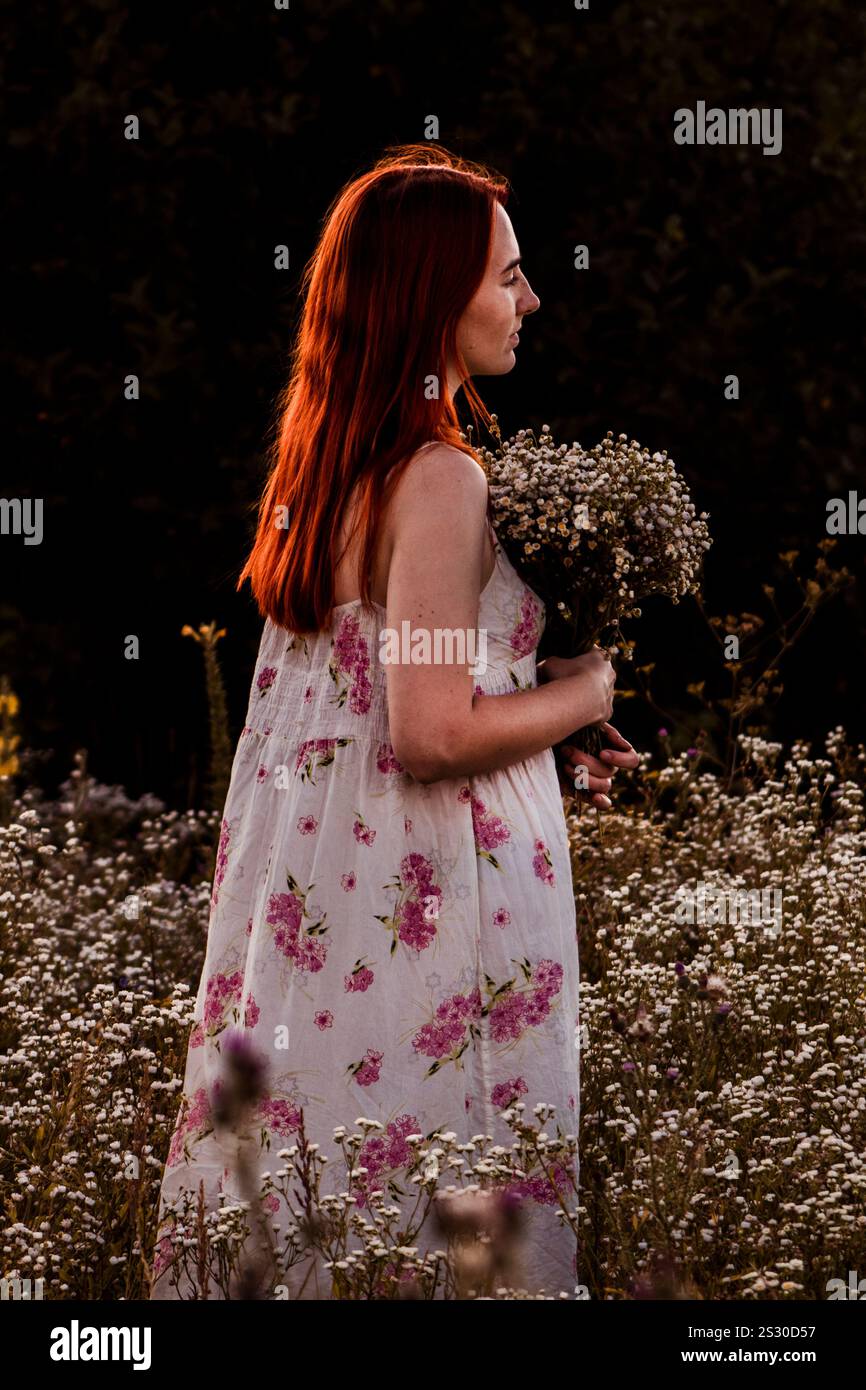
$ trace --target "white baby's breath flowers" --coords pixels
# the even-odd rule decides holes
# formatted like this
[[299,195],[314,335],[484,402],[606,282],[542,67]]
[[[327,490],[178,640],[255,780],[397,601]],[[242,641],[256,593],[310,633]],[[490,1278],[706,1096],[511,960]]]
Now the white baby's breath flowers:
[[[866,750],[836,728],[818,752],[798,741],[790,752],[758,734],[741,735],[742,774],[736,788],[678,753],[650,780],[648,755],[636,775],[648,804],[606,824],[603,845],[586,819],[568,821],[585,969],[581,986],[581,1019],[594,1043],[583,1055],[579,1111],[518,1101],[497,1115],[496,1145],[491,1134],[411,1133],[399,1166],[377,1166],[382,1124],[364,1118],[338,1126],[329,1162],[294,1145],[260,1149],[256,1174],[281,1203],[274,1222],[276,1258],[286,1282],[297,1253],[312,1236],[335,1261],[341,1298],[400,1297],[403,1274],[430,1296],[440,1247],[422,1259],[398,1254],[398,1247],[423,1251],[431,1235],[394,1202],[398,1190],[422,1210],[436,1198],[433,1182],[419,1180],[425,1161],[438,1165],[440,1191],[532,1184],[561,1161],[551,1148],[562,1127],[570,1147],[580,1126],[582,1185],[564,1193],[565,1212],[549,1206],[558,1223],[580,1222],[597,1244],[592,1297],[612,1287],[628,1298],[632,1275],[651,1271],[656,1253],[673,1250],[689,1298],[825,1298],[828,1277],[845,1279],[866,1239],[866,932]],[[0,832],[0,965],[5,1043],[0,1114],[7,1146],[1,1239],[7,1278],[44,1271],[46,1298],[145,1298],[152,1253],[135,1222],[147,1212],[152,1231],[160,1179],[183,1084],[182,1065],[195,999],[187,981],[198,973],[209,908],[208,886],[171,878],[192,847],[212,843],[214,828],[200,815],[152,814],[142,826],[143,804],[93,783],[79,815],[73,787],[32,813],[18,805]],[[194,1275],[206,1255],[216,1275],[237,1259],[250,1217],[249,1203],[227,1201],[201,1225],[193,1191],[161,1249]],[[723,917],[691,926],[677,919],[677,890],[702,881],[720,890],[780,892],[781,932]],[[44,858],[37,842],[49,836],[62,845],[74,813],[80,858]],[[116,909],[135,890],[150,916],[128,921]],[[133,1189],[117,1160],[128,1153],[139,1157],[142,1175]],[[499,1273],[485,1297],[524,1297]],[[346,1175],[364,1169],[365,1202]],[[322,1172],[343,1192],[318,1187]],[[58,1097],[70,1101],[58,1126]],[[516,1136],[509,1149],[498,1120]],[[610,1028],[612,1008],[624,1031]]]
[[503,442],[493,415],[497,449],[476,448],[488,479],[494,525],[501,544],[525,581],[546,603],[548,638],[563,637],[570,645],[570,655],[586,652],[608,627],[617,636],[622,619],[640,616],[639,602],[654,594],[668,595],[676,604],[685,594],[697,592],[703,554],[711,544],[704,511],[697,515],[684,482],[666,451],[652,453],[622,432],[616,439],[610,430],[601,443],[587,451],[578,443],[556,445],[546,424],[537,440],[532,430],[522,430]]

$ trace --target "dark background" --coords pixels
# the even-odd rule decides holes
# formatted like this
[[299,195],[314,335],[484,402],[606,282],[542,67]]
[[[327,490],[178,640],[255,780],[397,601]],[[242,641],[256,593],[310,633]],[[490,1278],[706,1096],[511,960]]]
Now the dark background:
[[[201,803],[207,762],[207,714],[199,649],[179,629],[214,618],[229,631],[220,644],[234,739],[241,729],[261,624],[249,592],[233,588],[251,536],[273,401],[287,370],[300,276],[335,191],[392,143],[423,139],[426,117],[438,116],[440,144],[502,170],[516,189],[508,207],[541,311],[528,319],[513,373],[475,383],[506,434],[547,422],[557,437],[594,445],[609,427],[673,455],[715,537],[706,569],[705,604],[712,614],[758,611],[779,550],[797,548],[807,571],[826,532],[826,501],[863,485],[864,99],[864,14],[847,0],[735,3],[547,4],[292,3],[287,13],[264,3],[188,6],[35,3],[4,26],[8,292],[17,304],[4,356],[12,428],[3,471],[3,496],[43,496],[46,534],[41,547],[0,536],[4,572],[0,664],[20,698],[24,743],[54,750],[43,776],[61,779],[81,746],[96,776],[185,805]],[[784,668],[785,692],[771,725],[774,736],[817,738],[838,722],[862,738],[863,538],[849,538],[836,551],[857,582],[822,613]],[[716,676],[717,652],[694,606],[656,603],[631,631],[683,742],[691,738],[686,682]],[[697,104],[783,108],[783,148],[773,157],[757,146],[676,146],[672,113]],[[629,701],[616,721],[637,740],[655,729]],[[123,400],[124,376],[140,375],[142,400]],[[273,269],[275,244],[290,245],[291,270]],[[573,270],[573,246],[589,245],[590,270]],[[123,659],[126,635],[140,636],[141,660]],[[726,374],[739,375],[740,401],[723,399]],[[139,142],[123,139],[127,114],[141,118]]]

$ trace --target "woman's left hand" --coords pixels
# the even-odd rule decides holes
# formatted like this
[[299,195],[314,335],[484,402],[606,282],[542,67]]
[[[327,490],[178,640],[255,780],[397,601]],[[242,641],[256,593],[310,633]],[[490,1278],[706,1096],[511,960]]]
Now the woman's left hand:
[[[612,774],[619,768],[633,769],[639,766],[639,756],[632,746],[611,724],[606,722],[598,727],[613,747],[601,750],[600,758],[594,757],[570,742],[565,742],[555,746],[554,750],[562,793],[584,800],[600,809],[611,809],[612,803],[607,793],[611,790]],[[578,766],[587,768],[586,788],[575,789],[574,780]]]

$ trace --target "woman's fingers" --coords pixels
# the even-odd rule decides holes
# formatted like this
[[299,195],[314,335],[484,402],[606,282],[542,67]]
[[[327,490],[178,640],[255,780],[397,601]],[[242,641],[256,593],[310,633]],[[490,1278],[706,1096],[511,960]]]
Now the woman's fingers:
[[[612,775],[620,768],[634,768],[639,766],[639,756],[631,745],[612,724],[605,722],[600,728],[614,748],[603,750],[598,758],[571,743],[564,743],[557,746],[557,761],[561,764],[560,785],[562,790],[600,809],[611,809],[612,803],[607,793],[611,791]],[[578,787],[573,784],[579,768],[584,770],[582,781],[586,784]]]
[[601,732],[605,734],[609,740],[623,749],[630,749],[632,746],[616,728],[609,722],[604,722],[599,727]]
[[609,778],[616,769],[574,745],[568,744],[560,745],[563,758],[572,764],[580,764],[586,767],[592,776]]
[[571,796],[603,810],[612,809],[612,803],[609,797],[602,792],[589,790],[579,789],[574,786],[573,780],[560,773],[560,789],[563,794]]
[[612,808],[612,802],[608,796],[599,792],[582,791],[574,793],[589,804],[605,810]]
[[[612,724],[606,722],[599,726],[606,739],[615,747],[603,749],[597,758],[572,743],[563,743],[556,749],[562,769],[560,779],[561,786],[573,795],[601,809],[610,809],[612,804],[608,795],[611,789],[613,775],[619,768],[630,769],[639,767],[639,757],[633,747]],[[574,783],[578,769],[584,769],[581,779],[584,785],[575,788]]]
[[594,791],[610,792],[612,783],[612,773],[614,769],[604,768],[601,777],[586,770],[586,764],[578,760],[573,763],[568,759],[564,763],[564,769],[567,776],[573,781],[578,772],[581,771],[583,787]]
[[598,765],[600,775],[592,773],[588,768],[586,762],[577,759],[573,762],[569,759],[563,759],[563,771],[568,782],[573,786],[578,769],[584,769],[582,784],[577,790],[604,794],[610,792],[612,783],[611,773],[616,769],[607,768],[603,765]]
[[610,764],[625,768],[634,768],[638,766],[640,761],[639,756],[632,746],[611,723],[605,722],[600,727],[601,731],[615,748],[602,750],[600,755],[604,762]]

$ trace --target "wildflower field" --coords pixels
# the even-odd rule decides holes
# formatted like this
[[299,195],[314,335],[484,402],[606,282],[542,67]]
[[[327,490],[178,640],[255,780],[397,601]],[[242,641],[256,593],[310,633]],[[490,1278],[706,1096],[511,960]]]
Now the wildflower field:
[[[730,785],[691,748],[652,768],[647,753],[614,814],[569,816],[582,974],[580,1204],[563,1204],[580,1251],[581,1296],[593,1298],[826,1299],[829,1281],[866,1267],[866,835],[863,806],[866,753],[836,729],[819,752],[740,734],[741,763]],[[5,1275],[44,1279],[45,1298],[130,1299],[146,1297],[155,1242],[156,1199],[177,1107],[193,1000],[204,952],[218,812],[178,813],[92,780],[82,757],[55,800],[8,782],[0,838],[3,1266]],[[344,1225],[359,1218],[346,1210],[303,1222],[306,1239],[321,1242],[339,1297],[427,1297],[448,1270],[448,1247],[428,1255],[384,1220],[359,1254],[347,1254]],[[446,1135],[436,1148],[414,1141],[406,1159],[427,1202],[446,1185],[482,1190],[510,1156],[457,1149]],[[175,1258],[197,1265],[205,1249],[218,1276],[242,1234],[242,1211],[197,1218],[194,1207]],[[286,1182],[313,1212],[322,1157],[293,1147],[275,1158],[270,1190]],[[522,1115],[516,1107],[515,1138],[519,1160],[546,1152],[545,1116]],[[362,1117],[348,1116],[330,1158],[351,1164],[370,1132]],[[731,911],[738,893],[780,892],[782,916]]]

